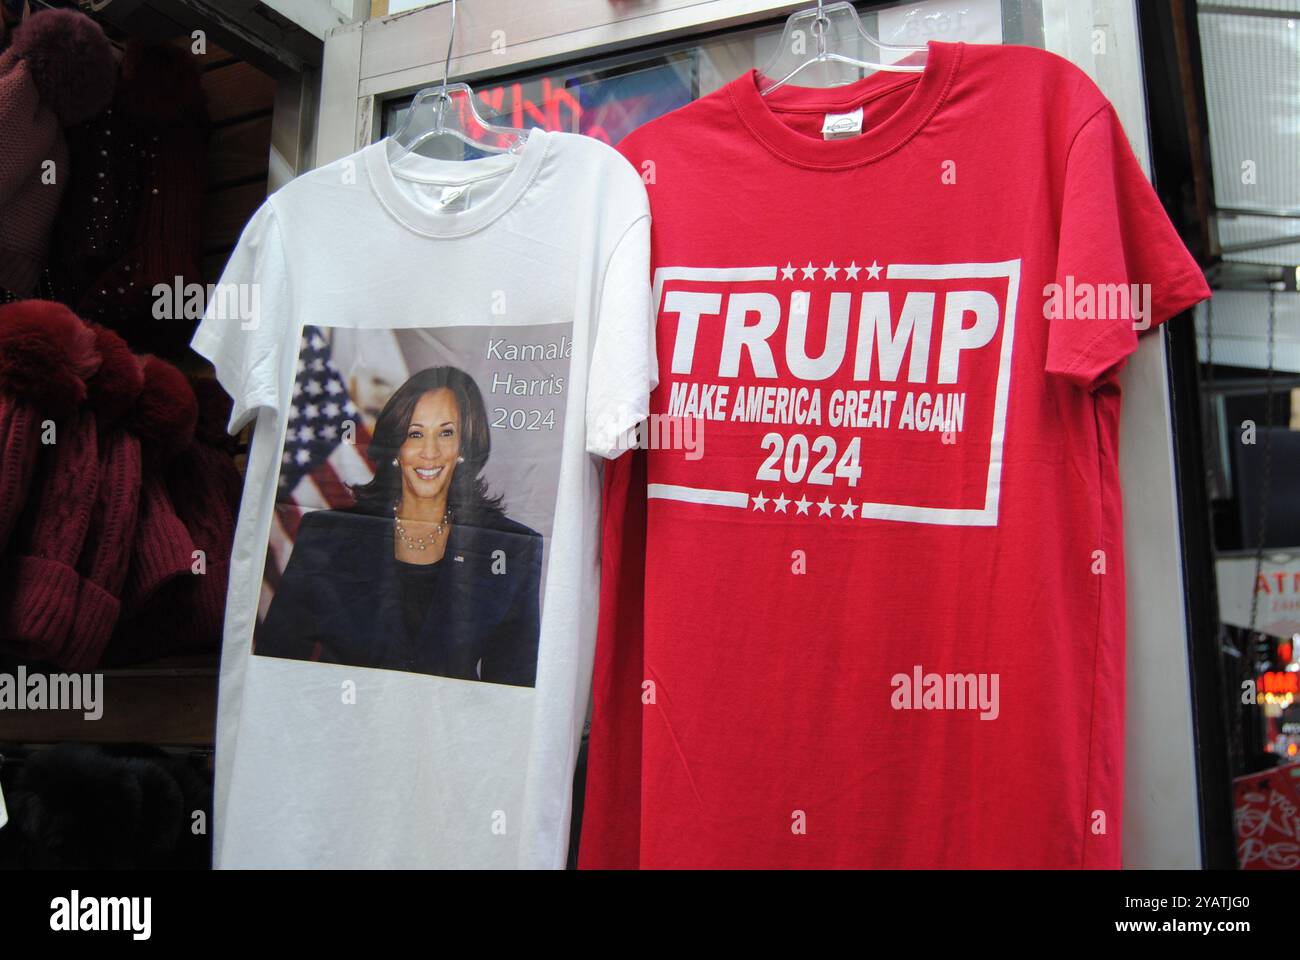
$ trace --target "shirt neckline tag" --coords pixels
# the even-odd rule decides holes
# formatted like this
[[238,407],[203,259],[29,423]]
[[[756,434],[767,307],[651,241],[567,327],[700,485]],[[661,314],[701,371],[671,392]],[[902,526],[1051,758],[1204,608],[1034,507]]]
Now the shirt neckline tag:
[[845,139],[860,135],[862,131],[863,115],[863,108],[860,106],[853,111],[846,113],[826,113],[822,129],[823,140]]

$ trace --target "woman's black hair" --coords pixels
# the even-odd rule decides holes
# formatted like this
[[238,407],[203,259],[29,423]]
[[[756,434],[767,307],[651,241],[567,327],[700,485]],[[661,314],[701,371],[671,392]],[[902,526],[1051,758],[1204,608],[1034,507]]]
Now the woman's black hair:
[[441,366],[423,370],[409,378],[388,400],[377,419],[367,455],[376,474],[371,481],[353,488],[357,510],[368,514],[389,516],[400,498],[402,487],[400,468],[392,464],[405,440],[418,402],[427,393],[441,389],[451,390],[459,411],[460,455],[465,461],[456,465],[448,495],[448,507],[462,520],[487,512],[500,513],[503,509],[501,496],[491,497],[481,472],[490,457],[491,439],[487,413],[480,390],[471,375],[455,367]]

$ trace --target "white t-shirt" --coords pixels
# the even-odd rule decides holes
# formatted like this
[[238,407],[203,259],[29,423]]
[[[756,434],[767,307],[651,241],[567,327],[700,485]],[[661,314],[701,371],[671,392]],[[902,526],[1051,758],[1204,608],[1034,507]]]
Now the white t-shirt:
[[564,867],[566,859],[573,773],[589,696],[598,600],[600,458],[619,454],[657,381],[649,284],[649,214],[639,174],[614,150],[585,136],[533,131],[519,153],[455,162],[408,156],[390,163],[383,141],[302,176],[271,196],[248,223],[192,342],[234,399],[231,432],[256,418],[231,566],[219,694],[214,865],[218,867]]

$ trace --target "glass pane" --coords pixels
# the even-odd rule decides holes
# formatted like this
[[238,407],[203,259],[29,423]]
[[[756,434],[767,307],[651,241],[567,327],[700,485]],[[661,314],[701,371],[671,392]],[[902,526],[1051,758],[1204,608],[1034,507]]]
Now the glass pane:
[[[473,81],[479,113],[490,122],[521,128],[539,128],[589,135],[613,146],[639,125],[716,90],[748,70],[769,64],[778,52],[785,19],[757,27],[732,31],[712,38],[662,46],[650,51],[585,61],[509,79]],[[874,10],[863,4],[858,8],[864,29],[888,43],[922,45],[927,39],[1043,44],[1041,0],[934,0]],[[858,79],[868,71],[855,70],[849,76],[815,67],[800,72],[797,83],[816,87]],[[406,115],[409,95],[387,101],[381,128],[385,135],[399,128]],[[870,60],[878,54],[872,43],[847,43],[841,50],[851,57]],[[448,145],[468,156],[474,153],[471,147]],[[462,122],[473,124],[461,102]],[[795,37],[803,45],[813,42],[810,37]],[[886,60],[901,56],[886,51]]]

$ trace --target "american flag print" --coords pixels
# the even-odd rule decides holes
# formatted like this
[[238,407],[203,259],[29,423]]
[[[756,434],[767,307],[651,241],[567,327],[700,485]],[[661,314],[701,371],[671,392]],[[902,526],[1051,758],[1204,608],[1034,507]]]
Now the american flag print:
[[282,453],[275,511],[263,581],[259,615],[264,618],[290,554],[302,515],[312,510],[348,508],[355,502],[349,487],[368,482],[374,474],[366,455],[371,437],[351,397],[345,379],[332,360],[330,338],[319,327],[308,325],[303,328]]

